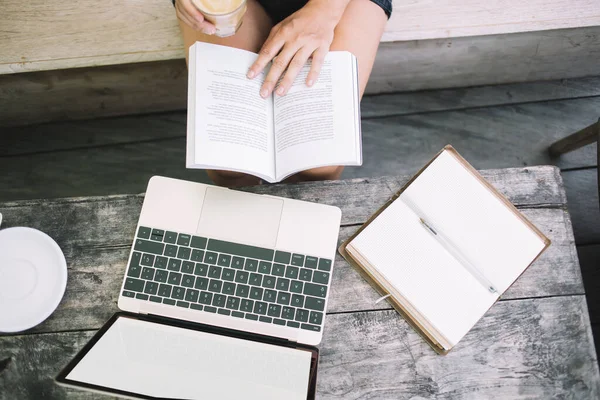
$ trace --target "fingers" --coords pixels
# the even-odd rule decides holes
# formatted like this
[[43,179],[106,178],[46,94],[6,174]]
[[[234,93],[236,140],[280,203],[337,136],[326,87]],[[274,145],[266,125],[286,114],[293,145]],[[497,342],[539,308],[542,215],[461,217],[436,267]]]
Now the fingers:
[[178,18],[179,18],[194,29],[210,35],[214,34],[216,30],[215,26],[211,23],[205,20],[203,14],[188,0],[176,0],[176,11]]
[[247,75],[248,79],[252,79],[262,72],[268,63],[275,58],[285,44],[285,39],[279,33],[279,27],[275,26],[272,30],[262,47],[259,53],[259,56],[250,68]]
[[296,47],[292,49],[286,46],[279,55],[273,59],[273,61],[269,71],[263,83],[260,93],[260,95],[264,98],[268,97],[274,89],[280,77],[284,72],[297,51]]
[[312,57],[312,61],[311,68],[307,77],[306,81],[306,85],[309,87],[313,86],[316,82],[320,73],[321,68],[325,57],[328,51],[326,48],[320,47],[313,53]]
[[314,50],[308,47],[302,47],[294,56],[289,64],[285,73],[284,77],[279,84],[276,91],[277,95],[281,96],[286,94],[293,83],[296,77],[300,71],[306,63],[310,56],[313,51]]

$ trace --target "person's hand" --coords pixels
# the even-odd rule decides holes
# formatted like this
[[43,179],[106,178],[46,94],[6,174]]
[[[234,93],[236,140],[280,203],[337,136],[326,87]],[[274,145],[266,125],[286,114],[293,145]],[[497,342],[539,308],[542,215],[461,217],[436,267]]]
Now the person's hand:
[[334,30],[340,19],[349,0],[310,0],[305,6],[272,28],[269,36],[259,52],[259,56],[248,72],[248,78],[252,79],[258,75],[270,61],[273,61],[270,69],[261,88],[260,94],[264,99],[271,94],[281,75],[286,72],[276,91],[278,95],[286,94],[301,69],[312,56],[312,65],[306,80],[307,86],[312,86],[317,80],[323,60],[329,49],[334,37]]
[[178,18],[191,27],[196,30],[206,34],[211,35],[215,33],[216,29],[214,25],[206,20],[201,12],[192,4],[191,0],[176,0],[175,8]]

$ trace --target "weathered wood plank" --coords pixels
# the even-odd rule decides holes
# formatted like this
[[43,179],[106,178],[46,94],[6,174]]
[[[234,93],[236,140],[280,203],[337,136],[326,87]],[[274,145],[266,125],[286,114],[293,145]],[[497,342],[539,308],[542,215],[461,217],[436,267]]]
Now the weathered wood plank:
[[565,188],[569,192],[568,203],[568,207],[573,219],[579,222],[574,228],[576,241],[580,245],[600,243],[600,206],[598,184],[598,171],[596,167],[587,169],[567,171],[563,172]]
[[[597,398],[600,394],[598,368],[584,296],[561,297],[501,302],[493,307],[448,356],[436,355],[398,314],[392,311],[381,311],[328,315],[321,350],[317,393],[319,399],[404,398],[476,399],[487,398]],[[92,336],[93,331],[0,337],[0,355],[4,368],[0,373],[0,382],[5,390],[0,393],[0,399],[32,398],[75,399],[99,398],[100,396],[58,387],[52,380],[57,373]]]
[[[134,228],[133,224],[126,229],[131,235],[123,245],[84,245],[65,245],[58,241],[65,253],[69,270],[67,290],[60,305],[50,318],[36,328],[32,332],[49,332],[69,330],[97,329],[111,315],[118,310],[116,305],[125,270],[125,264],[129,254]],[[584,294],[584,290],[567,212],[559,209],[525,209],[524,214],[552,239],[552,245],[515,283],[503,296],[501,300],[562,295]],[[375,300],[381,296],[337,253],[336,257],[328,308],[329,312],[349,312],[376,309],[390,309],[386,302],[375,304]],[[358,226],[341,227],[339,243],[345,240],[358,229]]]

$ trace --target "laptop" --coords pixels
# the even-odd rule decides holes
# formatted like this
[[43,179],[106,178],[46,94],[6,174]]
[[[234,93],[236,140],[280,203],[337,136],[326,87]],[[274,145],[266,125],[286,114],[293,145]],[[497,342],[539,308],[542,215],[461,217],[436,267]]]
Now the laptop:
[[156,399],[304,399],[314,397],[319,344],[322,338],[341,217],[340,208],[267,195],[254,194],[154,175],[149,182],[118,300],[119,312],[108,321],[56,378],[58,384],[133,398]]

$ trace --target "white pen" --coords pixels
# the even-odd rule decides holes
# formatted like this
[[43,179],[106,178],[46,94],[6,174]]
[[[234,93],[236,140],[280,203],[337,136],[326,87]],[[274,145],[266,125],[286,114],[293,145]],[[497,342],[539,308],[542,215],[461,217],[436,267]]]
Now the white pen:
[[493,284],[486,278],[484,274],[465,257],[456,246],[454,246],[448,238],[447,239],[440,230],[433,227],[421,217],[419,217],[420,222],[424,228],[428,230],[449,252],[451,252],[458,261],[485,287],[492,293],[497,293],[497,291]]

